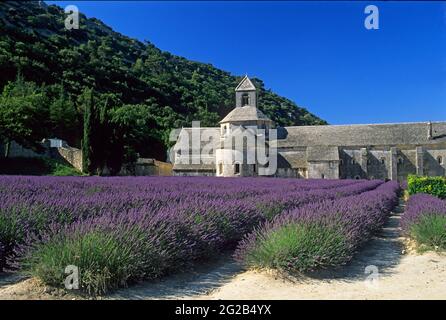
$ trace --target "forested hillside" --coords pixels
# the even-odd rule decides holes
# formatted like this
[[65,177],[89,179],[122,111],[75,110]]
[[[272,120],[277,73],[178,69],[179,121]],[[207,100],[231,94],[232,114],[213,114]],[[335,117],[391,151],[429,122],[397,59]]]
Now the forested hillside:
[[[160,50],[148,42],[144,43],[118,33],[95,18],[88,19],[81,13],[79,30],[67,30],[64,26],[65,14],[62,8],[39,3],[35,1],[8,1],[0,3],[0,88],[3,92],[0,101],[0,138],[4,140],[13,139],[30,146],[36,146],[34,142],[44,137],[55,136],[67,140],[71,145],[80,147],[85,135],[84,124],[86,120],[91,127],[88,134],[93,140],[90,147],[103,158],[118,156],[117,163],[122,163],[138,153],[142,156],[151,156],[163,160],[168,146],[168,134],[171,129],[190,125],[191,120],[202,120],[202,126],[213,126],[234,107],[234,89],[242,75],[236,76],[207,64],[192,61]],[[259,108],[279,125],[325,124],[325,122],[293,102],[266,89],[262,81],[254,78],[255,85],[259,88]]]

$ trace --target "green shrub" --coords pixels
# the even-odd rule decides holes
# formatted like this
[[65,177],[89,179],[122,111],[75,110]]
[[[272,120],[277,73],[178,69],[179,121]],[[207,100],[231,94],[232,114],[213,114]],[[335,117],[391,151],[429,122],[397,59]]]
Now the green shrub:
[[413,224],[410,229],[410,236],[415,240],[421,251],[428,250],[446,250],[446,215],[441,215],[431,214],[422,216],[417,223]]
[[347,242],[340,228],[313,223],[314,224],[304,223],[306,224],[290,223],[259,237],[256,242],[256,245],[248,252],[246,261],[249,265],[261,268],[272,268],[290,272],[306,272],[337,265],[342,264],[348,255]]
[[433,195],[438,197],[444,199],[446,198],[446,177],[430,177],[410,175],[408,178],[408,191],[410,195],[418,193],[424,193]]
[[49,175],[58,176],[79,176],[83,174],[80,171],[73,167],[67,164],[59,162],[59,161],[52,160],[48,161],[47,159],[47,166],[48,166],[50,170]]

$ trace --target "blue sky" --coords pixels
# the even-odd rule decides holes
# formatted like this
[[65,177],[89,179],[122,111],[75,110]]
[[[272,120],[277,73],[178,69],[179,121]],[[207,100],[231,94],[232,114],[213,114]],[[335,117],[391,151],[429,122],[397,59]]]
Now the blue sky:
[[[108,1],[57,1],[60,6],[74,4],[89,17],[96,17],[125,35],[142,40],[148,40],[161,49],[194,60],[208,63],[237,75],[247,74],[263,79],[267,88],[289,98],[332,124],[404,122],[411,121],[446,121],[446,2],[339,2],[261,1],[202,2]],[[364,9],[369,3],[379,7],[380,30],[367,30],[364,26]]]

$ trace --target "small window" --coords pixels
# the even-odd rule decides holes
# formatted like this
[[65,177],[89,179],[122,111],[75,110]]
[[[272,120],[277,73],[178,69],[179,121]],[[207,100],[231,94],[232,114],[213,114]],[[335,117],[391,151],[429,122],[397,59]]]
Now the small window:
[[238,163],[236,163],[234,167],[234,172],[235,174],[239,174],[240,172],[240,164]]
[[437,158],[437,162],[440,164],[443,164],[443,157],[442,156],[438,156]]
[[354,179],[359,180],[360,178],[359,174],[358,176],[357,174],[354,178]]
[[367,165],[371,165],[371,160],[369,159],[367,159]]
[[253,172],[256,173],[257,167],[256,169],[256,164],[254,164],[252,166],[253,168]]
[[321,174],[321,179],[325,179],[325,175],[323,174]]
[[385,158],[384,157],[380,159],[381,163],[381,164],[385,164]]
[[403,158],[402,157],[398,157],[398,164],[401,165],[403,164]]
[[223,174],[223,164],[220,162],[218,165],[218,173],[219,175]]
[[353,165],[357,164],[356,163],[355,159],[351,159],[351,164]]
[[248,94],[243,94],[242,97],[242,106],[248,106],[250,103],[250,98]]
[[340,163],[339,161],[340,165],[343,165],[344,162],[343,159],[340,159]]

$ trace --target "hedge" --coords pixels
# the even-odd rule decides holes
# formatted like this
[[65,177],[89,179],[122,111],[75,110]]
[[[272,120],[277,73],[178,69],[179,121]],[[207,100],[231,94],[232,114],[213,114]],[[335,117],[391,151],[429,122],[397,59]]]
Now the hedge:
[[410,175],[407,180],[408,184],[408,191],[410,195],[420,193],[424,193],[436,196],[442,199],[446,198],[446,177],[434,177],[420,176]]

